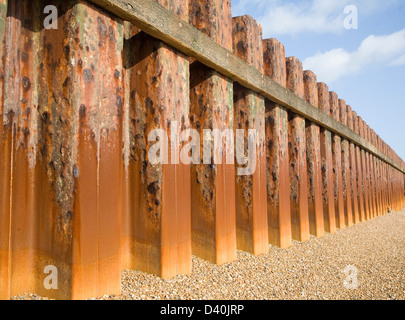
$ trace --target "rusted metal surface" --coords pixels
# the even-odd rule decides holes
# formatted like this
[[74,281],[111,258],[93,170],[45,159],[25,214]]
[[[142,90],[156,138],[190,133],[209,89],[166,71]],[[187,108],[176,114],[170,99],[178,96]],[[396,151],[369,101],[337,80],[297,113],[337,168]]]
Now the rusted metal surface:
[[[376,216],[376,206],[375,189],[375,185],[374,168],[372,164],[373,162],[372,158],[373,156],[369,153],[367,153],[367,163],[369,170],[369,178],[370,200],[371,214],[371,218],[375,218]],[[367,141],[371,143],[371,131],[370,127],[366,123],[365,132],[365,137]]]
[[401,186],[399,190],[400,194],[401,201],[400,208],[404,208],[405,206],[405,175],[401,174],[399,174],[399,182]]
[[[267,198],[268,212],[269,234],[269,242],[274,245],[284,248],[290,247],[292,238],[291,233],[290,190],[288,139],[288,113],[286,109],[266,99],[266,129],[267,173]],[[285,50],[283,45],[275,39],[268,39],[263,41],[264,63],[264,73],[281,85],[286,87],[286,69]]]
[[[378,217],[381,213],[382,209],[381,205],[381,201],[379,189],[380,188],[379,183],[378,161],[378,159],[374,156],[372,156],[372,164],[374,168],[375,189],[376,205],[376,216]],[[371,128],[371,141],[373,145],[376,145],[376,136],[375,132]]]
[[401,192],[402,202],[401,207],[404,208],[405,206],[405,175],[402,175],[401,180],[402,184],[402,188]]
[[162,40],[187,55],[198,60],[204,64],[259,94],[314,122],[334,132],[364,148],[401,172],[405,173],[405,162],[397,163],[365,141],[352,131],[294,94],[288,91],[255,68],[242,60],[233,53],[224,48],[190,25],[184,23],[175,15],[153,0],[90,0],[120,17],[133,23],[152,36]]
[[[342,166],[343,190],[344,212],[344,217],[343,221],[339,221],[339,226],[341,230],[348,226],[352,224],[352,203],[351,198],[352,190],[351,192],[350,173],[350,164],[349,143],[346,139],[342,139]],[[343,99],[339,99],[339,104],[340,120],[344,125],[348,126],[347,107],[345,102]]]
[[[356,178],[357,184],[358,196],[359,212],[359,216],[360,222],[364,222],[365,220],[364,198],[364,191],[363,172],[361,160],[361,151],[360,149],[357,145],[355,148],[356,157],[357,179]],[[354,110],[353,112],[354,131],[359,134],[360,134],[359,125],[359,119],[356,112]]]
[[[292,231],[292,239],[304,242],[309,240],[309,226],[308,203],[307,161],[306,156],[306,146],[305,119],[298,114],[289,113],[288,135],[289,141],[290,182],[291,219]],[[305,98],[302,63],[297,58],[293,57],[286,58],[287,74],[287,88],[299,96]]]
[[[214,155],[212,155],[211,164],[197,164],[191,166],[191,195],[192,251],[195,255],[217,264],[227,263],[236,259],[236,232],[235,209],[235,165],[226,163],[227,154],[223,153],[221,161],[222,164],[214,164]],[[204,137],[204,130],[234,130],[233,87],[233,82],[222,75],[198,62],[194,62],[190,67],[190,126],[199,132],[200,137]],[[190,0],[190,23],[226,48],[232,51],[232,21],[230,0],[211,0],[207,1],[197,0]],[[203,159],[204,139],[200,140],[201,159]]]
[[189,2],[189,23],[208,36],[217,43],[223,47],[231,51],[233,47],[232,30],[231,0],[188,0]]
[[[369,219],[372,219],[374,214],[373,202],[372,185],[372,179],[370,163],[370,155],[366,150],[365,152],[365,164],[367,179],[368,197],[369,215]],[[363,121],[363,138],[368,141],[368,127],[365,121]]]
[[[387,167],[382,161],[381,166],[381,173],[383,189],[382,191],[383,203],[383,212],[386,213],[389,205],[388,202],[388,193],[387,174]],[[383,143],[381,139],[380,141],[380,147],[382,151],[383,149]]]
[[[292,239],[307,241],[310,232],[317,236],[388,212],[402,209],[405,205],[405,163],[351,108],[324,84],[317,84],[315,75],[307,70],[304,74],[298,58],[285,58],[284,46],[275,39],[261,40],[261,26],[249,16],[231,18],[230,0],[100,0],[88,2],[81,0],[56,1],[0,0],[0,197],[0,300],[29,291],[55,299],[78,299],[120,293],[120,270],[130,268],[153,273],[165,278],[191,272],[191,252],[218,265],[236,259],[236,247],[257,254],[268,252],[268,242],[284,248],[290,246]],[[173,157],[187,142],[169,141],[169,164],[152,164],[148,156],[152,143],[147,140],[152,129],[163,129],[172,137],[171,124],[179,122],[179,130],[194,128],[203,136],[203,129],[245,129],[244,154],[248,154],[248,129],[256,129],[257,135],[255,172],[247,176],[237,176],[235,164],[225,164],[226,154],[219,156],[224,164],[194,165],[172,163]],[[58,30],[43,28],[44,6],[52,4],[59,8]],[[44,286],[44,268],[50,265],[58,268],[58,290],[46,290]],[[90,3],[106,4],[111,13]],[[140,16],[152,19],[149,23],[140,23]],[[142,8],[154,8],[155,12],[142,12]],[[147,33],[164,37],[164,42]],[[208,48],[197,48],[203,42]]]
[[[375,212],[374,213],[375,217],[379,217],[381,210],[381,206],[379,194],[379,186],[378,165],[378,160],[374,155],[370,155],[370,159],[372,170],[373,185],[374,199]],[[370,127],[369,130],[369,141],[374,145],[376,145],[376,142],[375,133]]]
[[[379,190],[378,181],[379,177],[378,176],[378,170],[377,159],[372,155],[370,155],[370,163],[372,179],[372,186],[374,211],[374,217],[378,216],[381,210],[380,206],[379,193],[378,188]],[[374,139],[373,132],[370,128],[370,142],[373,143]]]
[[[34,127],[27,113],[28,105],[32,106],[33,94],[31,89],[34,69],[32,59],[28,60],[28,54],[31,58],[34,44],[29,42],[33,37],[33,30],[34,19],[28,19],[22,23],[22,18],[30,12],[34,12],[31,4],[19,2],[11,2],[8,7],[9,13],[6,17],[7,8],[4,2],[2,8],[2,44],[1,79],[2,83],[1,108],[1,154],[0,175],[2,180],[0,187],[1,198],[0,207],[1,256],[0,267],[0,297],[7,297],[13,292],[17,292],[24,287],[33,288],[35,284],[34,256],[34,249],[31,244],[35,237],[34,220],[33,210],[36,204],[35,197],[37,191],[34,184],[36,173],[35,168],[35,141],[29,138]],[[19,48],[25,45],[28,52],[25,59],[17,59]],[[25,178],[31,185],[25,186]],[[28,158],[32,160],[28,165]],[[25,212],[29,212],[28,216]]]
[[386,173],[387,189],[387,200],[388,206],[387,211],[389,211],[389,209],[393,210],[392,192],[392,179],[391,170],[387,165],[386,169]]
[[[383,163],[381,163],[381,173],[383,189],[382,191],[383,203],[383,212],[385,213],[387,212],[388,204],[388,200],[387,196],[388,188],[386,176],[386,165]],[[379,140],[380,151],[385,152],[383,144],[383,142],[380,137]]]
[[[163,129],[170,138],[176,132],[171,132],[171,123],[177,120],[180,132],[189,128],[189,63],[187,57],[160,41],[151,37],[128,23],[126,33],[125,46],[127,61],[125,62],[127,99],[125,109],[128,126],[124,139],[124,162],[126,167],[128,184],[126,188],[129,193],[126,212],[129,225],[124,236],[125,246],[129,251],[125,260],[128,268],[137,269],[167,278],[180,274],[191,273],[191,220],[190,165],[172,163],[172,153],[180,149],[184,144],[169,140],[169,164],[152,164],[149,158],[149,151],[153,144],[148,142],[148,134],[155,129]],[[160,3],[188,22],[188,0],[162,1]]]
[[[384,200],[383,211],[385,213],[387,213],[389,205],[389,192],[388,187],[389,189],[387,176],[388,172],[387,167],[383,162],[382,164],[382,171],[383,189],[383,196]],[[382,147],[383,149],[383,145],[382,143]]]
[[[368,155],[368,164],[370,175],[370,188],[371,200],[372,214],[372,218],[375,218],[377,214],[376,192],[375,185],[375,169],[373,163],[374,163],[373,159],[373,155],[369,154]],[[371,143],[371,129],[367,124],[366,126],[366,137],[367,141]]]
[[[10,272],[9,268],[10,254],[10,213],[10,200],[11,190],[10,186],[11,178],[11,151],[12,147],[11,143],[12,131],[12,127],[5,124],[4,104],[4,83],[5,85],[4,62],[5,46],[7,6],[8,0],[0,0],[0,50],[2,58],[0,60],[0,141],[0,299],[5,299],[9,298],[10,290]],[[9,115],[6,123],[13,122]]]
[[[357,180],[356,182],[357,176],[357,168],[356,159],[355,146],[353,143],[349,143],[349,155],[350,159],[349,163],[350,167],[350,182],[351,194],[350,198],[351,198],[352,217],[351,221],[353,225],[359,223],[359,210],[358,197]],[[352,130],[354,130],[353,116],[353,112],[351,107],[347,105],[347,119],[348,127]],[[350,227],[351,225],[348,220],[346,224]]]
[[[71,210],[73,217],[73,274],[72,285],[74,298],[80,298],[107,292],[120,293],[121,266],[120,261],[120,223],[123,168],[121,152],[122,148],[121,139],[122,135],[123,67],[122,55],[123,47],[123,22],[93,5],[81,1],[72,8],[74,21],[66,21],[67,25],[62,30],[70,26],[75,36],[68,46],[63,47],[65,54],[70,53],[66,58],[74,69],[75,79],[69,79],[70,74],[63,80],[72,84],[66,89],[72,91],[70,106],[63,103],[63,94],[59,99],[62,107],[73,112],[60,116],[61,130],[66,130],[65,124],[71,127],[77,143],[76,150],[71,145],[61,146],[61,156],[77,153],[77,160],[66,164],[70,166],[68,173],[73,177],[75,200]],[[56,56],[51,51],[48,56]]]
[[396,172],[393,172],[393,181],[394,179],[393,186],[393,193],[394,197],[393,202],[393,211],[398,211],[399,209],[399,197],[398,199],[399,193],[398,175]]
[[[383,162],[381,160],[379,164],[380,168],[380,176],[381,192],[382,206],[382,210],[383,214],[386,213],[387,207],[386,191],[385,176],[385,167]],[[380,148],[381,146],[381,142],[379,137],[378,136],[378,142]]]
[[[369,160],[369,154],[366,150],[365,153],[365,164],[367,179],[367,186],[368,202],[368,206],[369,210],[368,215],[369,219],[373,219],[373,209],[372,188],[372,181],[371,170]],[[367,134],[368,136],[367,129],[367,125],[363,120],[363,138],[368,141]]]
[[397,196],[397,210],[402,210],[403,200],[404,195],[403,188],[403,175],[397,172],[396,174],[397,176],[397,184],[396,188]]
[[404,208],[405,204],[405,177],[403,174],[399,173],[398,172],[399,188],[398,190],[399,194],[400,201],[399,206],[400,209]]
[[[379,216],[382,214],[383,210],[381,191],[382,186],[381,185],[381,183],[380,162],[378,158],[374,157],[374,162],[376,178],[376,190],[377,196],[376,194],[377,202],[377,216]],[[374,146],[377,146],[378,141],[376,133],[372,129],[372,142]]]
[[[245,154],[247,155],[248,137],[248,129],[256,129],[256,169],[252,175],[246,176],[236,175],[236,216],[237,238],[237,247],[242,250],[256,254],[260,254],[268,252],[268,228],[267,205],[266,160],[265,137],[265,103],[264,98],[236,83],[234,85],[234,129],[245,130],[244,139]],[[263,72],[262,30],[260,25],[253,19],[249,16],[241,16],[232,19],[233,25],[233,49],[235,54],[248,63]]]
[[378,166],[379,164],[379,177],[380,189],[381,207],[381,212],[382,214],[385,213],[386,207],[385,200],[384,187],[383,166],[382,161],[379,161]]
[[[107,291],[114,293],[120,293],[120,280],[119,249],[120,243],[119,218],[121,157],[120,153],[121,141],[119,113],[116,103],[121,84],[113,79],[114,70],[120,66],[122,49],[121,34],[122,22],[88,3],[77,1],[60,3],[54,2],[61,14],[58,30],[47,30],[41,25],[44,3],[40,1],[20,1],[10,2],[9,13],[6,19],[4,69],[4,89],[3,128],[10,128],[11,132],[6,134],[5,143],[11,147],[4,155],[10,156],[9,215],[9,240],[8,267],[10,285],[7,292],[8,296],[22,293],[28,289],[49,295],[56,298],[81,298]],[[47,293],[43,286],[43,270],[48,265],[55,265],[59,271],[59,290]],[[88,117],[80,120],[84,107]],[[102,70],[95,69],[99,64],[104,65]]]
[[[332,148],[333,160],[334,200],[335,206],[335,222],[337,228],[344,228],[344,205],[343,182],[342,159],[342,148],[341,137],[335,134],[333,136]],[[336,119],[340,121],[339,100],[337,94],[334,92],[330,92],[329,96],[331,116]]]
[[[323,205],[322,198],[322,182],[321,157],[320,126],[310,122],[306,124],[306,147],[308,187],[308,209],[310,232],[313,236],[320,237],[324,235]],[[306,70],[303,75],[304,83],[304,90],[305,100],[318,108],[318,91],[316,75],[312,71]]]
[[[366,165],[366,153],[361,147],[360,149],[360,155],[362,171],[362,182],[363,186],[364,204],[364,213],[365,219],[367,222],[370,218],[369,194],[369,188],[368,186],[369,182],[368,171]],[[364,123],[361,117],[359,115],[358,117],[358,127],[359,133],[362,138],[364,138]]]
[[401,210],[401,206],[400,208],[401,203],[401,199],[400,190],[401,192],[400,176],[397,171],[396,173],[395,171],[395,175],[396,183],[394,188],[396,196],[396,200],[395,211]]
[[[320,131],[321,164],[322,180],[322,195],[323,207],[324,227],[325,231],[332,233],[336,233],[336,223],[335,214],[334,193],[333,159],[332,146],[332,134],[328,129],[321,128]],[[330,114],[330,110],[329,91],[328,86],[324,83],[318,83],[318,104],[320,109],[327,114]]]

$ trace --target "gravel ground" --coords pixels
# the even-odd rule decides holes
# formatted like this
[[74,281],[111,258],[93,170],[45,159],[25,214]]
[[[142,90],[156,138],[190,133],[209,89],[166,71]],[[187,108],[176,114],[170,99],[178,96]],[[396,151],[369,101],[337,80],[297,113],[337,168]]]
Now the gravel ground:
[[[405,300],[405,211],[388,214],[343,230],[339,230],[336,234],[327,234],[322,238],[311,237],[310,241],[303,243],[295,242],[291,248],[282,250],[271,245],[269,254],[256,257],[247,253],[238,251],[238,261],[221,266],[214,265],[193,256],[193,275],[179,276],[170,280],[164,280],[138,271],[126,270],[122,271],[122,296],[105,296],[98,299],[167,299],[171,300],[184,299],[215,299],[219,300],[230,299],[250,300],[255,299],[298,299],[302,300],[337,299],[390,299]],[[28,294],[14,299],[42,299],[35,295]],[[357,271],[357,289],[355,279],[353,271]]]

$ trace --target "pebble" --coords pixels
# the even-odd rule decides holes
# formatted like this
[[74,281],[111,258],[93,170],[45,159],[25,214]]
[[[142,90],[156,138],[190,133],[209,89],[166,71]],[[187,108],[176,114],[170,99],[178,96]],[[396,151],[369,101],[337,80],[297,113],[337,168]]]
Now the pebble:
[[[301,243],[295,241],[289,249],[281,249],[270,245],[268,254],[256,256],[241,251],[237,253],[238,260],[221,266],[214,265],[197,257],[193,257],[193,272],[189,275],[180,275],[172,279],[164,280],[152,275],[132,270],[122,270],[122,294],[118,296],[104,296],[98,299],[109,300],[138,300],[142,299],[153,300],[235,300],[321,300],[405,300],[405,210],[401,212],[393,212],[336,232],[320,238],[311,237],[309,241]],[[38,300],[42,298],[32,293],[13,298]],[[356,270],[357,274],[347,273],[347,270]]]

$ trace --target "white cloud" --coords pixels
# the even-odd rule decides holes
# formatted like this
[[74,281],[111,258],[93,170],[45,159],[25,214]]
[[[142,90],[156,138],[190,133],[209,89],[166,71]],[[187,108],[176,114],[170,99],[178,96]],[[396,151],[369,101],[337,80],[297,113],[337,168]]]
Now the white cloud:
[[318,75],[318,79],[329,83],[349,74],[356,73],[372,65],[400,65],[405,64],[405,29],[389,35],[378,36],[372,35],[368,36],[360,45],[356,51],[348,52],[341,48],[335,49],[322,53],[320,52],[304,60],[303,64],[306,69],[310,69]]
[[344,1],[340,4],[337,5],[336,1],[330,0],[324,1],[315,0],[311,3],[307,2],[303,2],[299,4],[286,3],[271,10],[268,10],[264,17],[260,18],[259,21],[262,25],[266,33],[277,35],[284,34],[296,34],[306,32],[322,33],[335,32],[343,29],[343,15]]
[[389,65],[393,66],[396,66],[405,65],[405,54],[401,56],[395,60]]
[[366,15],[382,10],[397,1],[395,0],[306,0],[297,2],[277,0],[241,0],[234,2],[232,10],[234,15],[242,15],[253,9],[262,13],[258,15],[258,22],[262,25],[265,36],[277,36],[287,34],[293,35],[310,32],[319,34],[328,33],[337,33],[345,30],[343,25],[345,17],[344,11],[345,5],[354,5],[358,8],[359,14]]

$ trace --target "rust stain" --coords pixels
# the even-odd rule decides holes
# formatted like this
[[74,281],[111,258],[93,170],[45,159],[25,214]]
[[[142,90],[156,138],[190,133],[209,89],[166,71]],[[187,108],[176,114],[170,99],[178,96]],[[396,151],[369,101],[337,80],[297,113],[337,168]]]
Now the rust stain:
[[[371,156],[370,159],[372,170],[373,189],[374,207],[374,216],[377,217],[379,212],[379,202],[378,195],[377,172],[376,161],[375,156]],[[372,145],[374,145],[374,135],[373,131],[370,127],[369,130],[369,140]]]
[[[106,163],[104,151],[86,149],[79,155],[79,128],[80,94],[90,98],[92,91],[84,92],[78,80],[83,67],[84,82],[88,83],[98,81],[104,85],[111,82],[100,73],[100,78],[96,74],[96,66],[100,61],[91,61],[92,67],[86,68],[86,57],[78,57],[86,48],[86,34],[93,32],[93,40],[104,37],[99,30],[86,30],[84,16],[90,20],[90,12],[95,21],[102,19],[109,21],[104,15],[83,2],[72,1],[55,4],[62,15],[59,19],[60,28],[56,30],[47,30],[41,25],[43,10],[41,1],[15,1],[11,6],[8,26],[12,29],[6,42],[8,55],[20,58],[6,60],[5,70],[9,73],[6,87],[14,86],[5,99],[5,110],[13,116],[15,134],[13,140],[14,181],[12,202],[10,206],[13,213],[10,225],[17,230],[12,236],[10,270],[22,281],[14,281],[9,293],[14,295],[30,288],[39,292],[44,292],[41,276],[46,265],[52,264],[58,267],[61,275],[60,289],[51,296],[57,298],[78,298],[97,293],[97,287],[92,287],[91,278],[87,284],[76,271],[95,264],[97,270],[104,271],[95,282],[101,291],[120,292],[120,266],[114,256],[119,245],[119,229],[114,229],[114,222],[118,228],[118,199],[113,197],[120,192],[113,187],[120,185],[109,178],[108,197],[103,190],[96,191],[103,199],[88,198],[84,200],[89,212],[100,215],[88,220],[87,229],[99,228],[105,218],[109,227],[100,233],[105,236],[83,232],[80,220],[91,216],[88,212],[81,214],[77,207],[81,194],[76,181],[80,174],[86,180],[86,172],[103,167]],[[89,106],[87,114],[95,119],[103,115],[103,122],[92,121],[89,125],[92,131],[91,138],[82,142],[100,146],[103,142],[96,142],[110,135],[120,136],[116,123],[116,88],[109,91],[103,87],[96,95],[94,113]],[[120,34],[113,38],[106,33],[112,43],[103,48],[104,43],[91,44],[93,51],[105,49],[108,64],[115,52],[116,60],[111,62],[117,66],[121,56],[121,48],[117,44]],[[113,149],[114,141],[108,141],[108,150],[114,154],[116,164],[107,164],[109,172],[113,173],[113,165],[119,171],[120,149]],[[89,255],[85,256],[87,263],[73,253],[73,241],[83,241],[80,247],[82,253],[90,246]],[[79,160],[87,161],[93,154],[95,159],[92,167],[81,168]],[[115,103],[100,104],[99,96],[111,96]],[[23,277],[24,272],[34,278],[29,280]],[[101,168],[101,173],[94,181],[104,178]],[[92,266],[88,271],[98,276]],[[116,147],[120,148],[120,140],[116,140]],[[93,190],[98,189],[99,185],[93,185]],[[110,267],[103,270],[105,263]],[[115,284],[111,287],[110,282],[115,280]],[[112,177],[120,177],[119,172]]]
[[[307,166],[306,147],[305,120],[303,117],[289,112],[288,137],[289,158],[290,166],[290,190],[292,239],[304,242],[309,240],[309,230],[308,201]],[[304,87],[302,63],[296,57],[290,57],[286,59],[287,73],[287,88],[302,98],[304,98]]]
[[[307,241],[310,233],[317,236],[379,216],[405,207],[405,175],[356,145],[243,87],[98,7],[83,0],[56,1],[0,0],[0,229],[0,300],[29,291],[57,299],[80,299],[109,294],[119,294],[122,268],[138,269],[167,278],[191,272],[191,253],[221,265],[236,259],[236,247],[257,254],[268,252],[268,242],[284,248],[291,246],[291,240]],[[260,71],[357,133],[387,156],[405,167],[405,163],[351,108],[324,84],[316,82],[316,76],[310,71],[303,72],[301,62],[293,57],[285,59],[285,48],[275,39],[262,40],[262,29],[249,15],[232,19],[230,0],[156,0],[163,6]],[[169,135],[173,121],[180,123],[180,130],[195,128],[202,136],[205,129],[256,129],[258,133],[256,170],[252,176],[237,176],[235,165],[220,164],[216,165],[151,164],[147,155],[152,145],[147,136],[152,129],[165,129]],[[59,273],[59,291],[49,291],[43,287],[43,268],[55,264]],[[58,30],[43,28],[44,4],[58,7]],[[169,144],[169,159],[175,149],[181,149],[187,142]],[[245,155],[249,144],[245,134]],[[220,157],[225,163],[226,153]]]
[[[358,199],[359,207],[359,214],[360,222],[364,222],[365,221],[364,200],[364,193],[363,172],[361,160],[361,151],[359,147],[355,145],[356,159],[357,177],[356,182],[357,180]],[[359,128],[359,120],[356,112],[353,111],[354,131],[359,134],[360,133]]]
[[[352,212],[351,225],[348,218],[347,224],[349,227],[353,224],[359,223],[359,212],[358,197],[357,182],[356,184],[357,174],[356,160],[355,145],[350,142],[349,145],[349,158],[350,174],[351,200],[351,204]],[[352,108],[349,106],[347,106],[347,119],[348,117],[347,126],[352,130],[354,129],[353,116]]]
[[[122,163],[121,151],[123,84],[122,80],[123,64],[121,55],[123,48],[123,22],[101,11],[93,6],[81,2],[75,8],[76,12],[75,31],[76,36],[69,59],[70,64],[74,67],[73,89],[76,94],[74,98],[74,118],[78,123],[77,134],[77,163],[73,166],[72,175],[75,180],[75,199],[74,212],[75,216],[73,257],[74,271],[76,276],[73,285],[78,296],[87,296],[104,292],[120,292],[120,274],[121,268],[119,251],[121,243],[120,230]],[[86,280],[93,284],[84,286]]]
[[[349,143],[346,139],[342,139],[342,166],[343,188],[344,214],[344,217],[340,216],[339,226],[342,229],[352,224],[352,215],[351,198],[352,190],[351,192],[350,173],[350,164]],[[339,99],[340,122],[346,126],[348,126],[347,106],[343,99]]]
[[[321,161],[322,183],[322,196],[323,206],[324,228],[326,232],[332,233],[336,232],[335,208],[334,199],[333,161],[332,146],[332,133],[324,128],[321,128],[320,135]],[[318,83],[318,101],[319,109],[328,114],[330,114],[329,89],[325,83]]]
[[[362,170],[362,183],[363,187],[364,207],[364,217],[367,222],[370,218],[370,213],[369,202],[368,171],[366,165],[366,153],[361,147],[360,150],[360,159]],[[358,126],[359,134],[363,139],[364,137],[364,123],[361,117],[359,115],[358,117]]]
[[[269,234],[269,242],[282,248],[290,247],[292,238],[291,231],[291,220],[290,197],[289,198],[290,187],[288,149],[288,114],[286,109],[267,100],[266,101],[266,134],[267,168],[267,198],[268,212]],[[285,50],[283,45],[275,39],[263,40],[264,54],[264,73],[270,77],[281,85],[286,87],[286,69]]]
[[[255,172],[250,176],[236,176],[236,212],[237,246],[240,249],[257,255],[268,252],[268,228],[267,205],[266,161],[265,138],[265,101],[261,96],[235,83],[234,86],[234,128],[245,130],[244,154],[247,154],[248,138],[247,130],[252,129],[257,129],[257,160]],[[233,17],[233,47],[234,53],[251,65],[263,72],[262,30],[260,25],[249,16]]]
[[[336,227],[339,228],[343,228],[342,221],[344,221],[344,206],[343,183],[342,158],[342,147],[341,138],[339,135],[333,134],[332,150],[333,162],[333,170],[334,192],[335,217]],[[331,116],[337,120],[340,120],[339,103],[338,96],[334,91],[329,93],[330,108]]]
[[232,25],[231,2],[230,0],[189,0],[189,23],[194,26],[226,49],[231,50],[233,46],[232,33]]
[[[193,254],[217,264],[223,264],[236,259],[236,232],[235,209],[235,166],[231,164],[226,164],[226,152],[221,156],[222,164],[214,164],[213,149],[212,153],[211,164],[197,164],[191,166],[191,192],[192,214],[191,218],[192,228],[192,246]],[[204,130],[233,130],[234,109],[233,104],[233,82],[198,62],[194,62],[190,67],[190,126],[199,132],[199,137],[204,137]],[[232,50],[232,21],[230,1],[204,0],[191,0],[189,10],[190,23],[224,47]],[[200,139],[200,158],[203,159],[203,149],[204,139]]]
[[[373,163],[373,156],[370,154],[368,154],[368,160],[367,164],[369,169],[370,193],[371,218],[375,218],[377,209],[376,207],[376,203],[375,182],[375,175]],[[366,124],[365,131],[366,129],[365,137],[368,142],[371,143],[371,131],[370,127]]]
[[[181,131],[189,128],[189,63],[187,57],[161,42],[147,35],[133,26],[128,25],[125,54],[127,58],[126,65],[127,97],[125,111],[127,115],[129,128],[124,137],[124,144],[128,149],[123,155],[129,157],[123,161],[128,164],[128,174],[129,186],[127,190],[130,195],[138,193],[137,201],[130,200],[126,211],[129,216],[123,219],[131,223],[126,232],[128,253],[124,253],[128,267],[155,274],[167,278],[180,274],[191,273],[191,202],[190,167],[182,164],[164,164],[152,165],[148,158],[148,153],[152,144],[148,142],[148,133],[154,129],[164,129],[171,136],[170,127],[172,121],[178,121]],[[188,22],[188,1],[162,1],[161,3]],[[169,151],[173,146],[169,145]]]
[[[310,233],[318,237],[322,237],[324,234],[324,222],[322,196],[322,182],[321,159],[321,152],[320,127],[313,123],[306,123],[306,147],[308,187],[308,208]],[[305,100],[314,106],[318,107],[318,91],[316,75],[312,71],[306,70],[303,75]]]
[[[380,165],[379,160],[378,158],[374,158],[376,186],[377,208],[378,208],[377,215],[379,216],[382,214],[383,210],[382,200],[381,193],[381,185],[380,178],[381,180],[380,171]],[[377,136],[373,129],[372,132],[372,138],[373,144],[377,149],[378,141]]]
[[[222,156],[222,164],[215,165],[213,155],[211,161],[211,165],[206,164],[192,165],[191,169],[192,185],[192,225],[193,251],[196,255],[201,256],[210,261],[221,264],[236,259],[235,209],[233,200],[235,192],[235,165],[227,164],[225,152]],[[221,130],[229,129],[233,130],[233,83],[216,73],[196,63],[191,68],[191,92],[190,125],[199,132],[200,137],[204,137],[204,129],[216,129]],[[204,140],[200,140],[201,159],[203,159],[202,153]],[[227,193],[232,198],[226,198]]]
[[[9,3],[9,16],[4,17],[5,26],[1,27],[5,35],[3,41],[3,64],[1,77],[3,81],[2,90],[4,90],[2,112],[2,126],[4,130],[1,134],[2,141],[5,153],[2,159],[9,168],[0,169],[0,175],[3,180],[3,173],[7,178],[0,188],[7,198],[3,198],[4,206],[0,204],[0,210],[7,210],[0,213],[2,228],[6,228],[3,240],[0,241],[6,246],[2,254],[5,260],[4,265],[0,265],[0,273],[4,275],[3,271],[7,272],[7,278],[2,280],[5,285],[0,285],[7,289],[0,296],[4,294],[10,295],[16,292],[21,292],[27,288],[32,290],[35,284],[34,251],[33,245],[35,234],[35,222],[34,209],[36,205],[36,172],[34,168],[36,160],[36,142],[35,111],[31,112],[36,106],[34,89],[35,85],[35,67],[32,58],[36,45],[32,30],[35,24],[35,11],[30,3],[14,3]],[[29,15],[33,15],[24,20],[21,18]],[[3,226],[3,222],[8,224]]]

